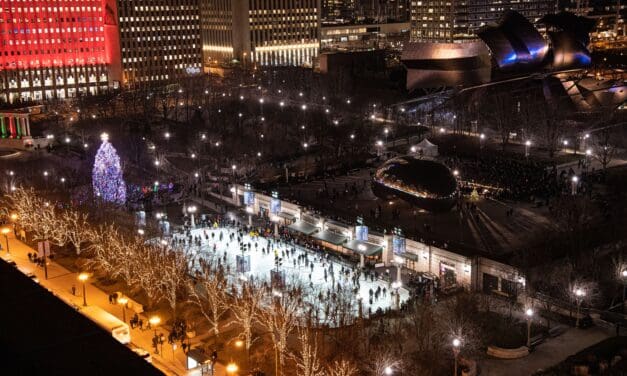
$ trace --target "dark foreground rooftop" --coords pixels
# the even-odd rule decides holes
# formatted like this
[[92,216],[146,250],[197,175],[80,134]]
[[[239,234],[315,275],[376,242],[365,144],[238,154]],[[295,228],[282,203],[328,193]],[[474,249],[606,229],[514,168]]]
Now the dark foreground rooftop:
[[0,260],[0,370],[0,374],[13,375],[146,375],[164,375],[143,359],[137,356],[133,352],[95,324],[3,260]]

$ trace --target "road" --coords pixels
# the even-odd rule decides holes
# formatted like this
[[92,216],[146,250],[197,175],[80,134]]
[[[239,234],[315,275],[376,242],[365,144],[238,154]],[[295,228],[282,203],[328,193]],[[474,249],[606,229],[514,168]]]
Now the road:
[[[6,259],[11,259],[15,261],[19,269],[25,272],[33,272],[39,280],[40,284],[49,290],[63,301],[76,307],[81,307],[83,303],[82,287],[77,278],[77,273],[72,272],[54,262],[49,262],[48,269],[48,279],[45,279],[44,270],[28,260],[28,254],[36,251],[24,243],[14,238],[12,233],[9,238],[10,255],[5,250],[1,251],[1,258]],[[185,366],[186,362],[186,357],[181,348],[174,349],[167,341],[163,344],[162,353],[155,355],[152,345],[153,330],[135,328],[131,330],[132,345],[152,352],[152,364],[167,375],[180,376],[184,375],[191,376],[201,375],[200,370],[187,370]],[[85,283],[87,305],[96,305],[123,320],[122,306],[110,304],[108,300],[109,294],[90,283]],[[224,376],[226,373],[223,364],[217,363],[215,376]],[[156,333],[163,333],[166,338],[169,330],[159,327]],[[127,323],[134,313],[128,308],[126,314]],[[147,323],[149,318],[143,314],[139,316]],[[76,295],[72,295],[72,286],[76,286]]]

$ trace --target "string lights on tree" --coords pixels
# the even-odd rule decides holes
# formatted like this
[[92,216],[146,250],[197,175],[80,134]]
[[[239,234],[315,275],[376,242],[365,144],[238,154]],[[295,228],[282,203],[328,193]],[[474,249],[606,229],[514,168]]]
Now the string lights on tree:
[[121,205],[126,202],[126,186],[124,181],[119,157],[115,149],[112,144],[108,142],[108,134],[104,132],[101,136],[102,143],[96,154],[92,174],[92,182],[94,194],[99,197],[104,201]]

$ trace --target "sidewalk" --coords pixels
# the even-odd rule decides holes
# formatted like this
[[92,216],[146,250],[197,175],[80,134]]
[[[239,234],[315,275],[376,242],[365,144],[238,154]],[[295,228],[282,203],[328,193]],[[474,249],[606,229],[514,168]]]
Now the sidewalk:
[[[39,278],[39,283],[65,302],[79,308],[83,306],[82,285],[78,279],[76,274],[49,260],[48,269],[48,279],[46,280],[43,268],[38,267],[28,259],[28,253],[36,253],[29,246],[14,238],[13,234],[9,235],[10,257],[4,249],[0,254],[3,259],[13,259],[21,271],[34,273]],[[154,330],[131,329],[131,341],[134,346],[142,348],[151,353],[153,365],[168,375],[180,376],[184,375],[195,376],[201,374],[199,369],[190,371],[186,369],[186,357],[179,345],[175,351],[167,341],[163,344],[162,351],[160,346],[160,354],[155,354],[152,345],[152,339],[154,335]],[[85,284],[87,305],[96,305],[123,320],[122,306],[109,304],[109,294],[101,290],[90,283]],[[219,362],[216,366],[215,376],[226,376],[225,368]],[[135,314],[131,309],[126,309],[126,323]],[[159,326],[157,333],[163,333],[166,339],[169,333]],[[146,324],[149,318],[142,314],[140,316]],[[76,296],[72,294],[72,286],[76,286]]]
[[519,376],[525,376],[530,375],[539,370],[548,368],[563,361],[568,357],[611,336],[610,331],[599,327],[593,327],[585,330],[574,328],[570,328],[561,335],[557,337],[548,339],[547,341],[537,346],[533,352],[528,356],[524,358],[512,360],[505,360],[489,358],[478,361],[481,371],[481,376],[496,376],[500,375]]

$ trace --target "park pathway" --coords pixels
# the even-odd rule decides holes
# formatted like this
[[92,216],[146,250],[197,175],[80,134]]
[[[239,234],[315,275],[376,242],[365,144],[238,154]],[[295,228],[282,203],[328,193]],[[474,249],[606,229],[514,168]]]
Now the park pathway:
[[481,371],[481,376],[500,376],[504,375],[513,376],[528,376],[539,370],[546,369],[561,362],[570,356],[611,336],[611,331],[600,327],[594,327],[587,329],[570,328],[561,335],[557,337],[549,339],[536,347],[534,351],[528,356],[524,358],[512,360],[505,360],[489,358],[478,361]]

